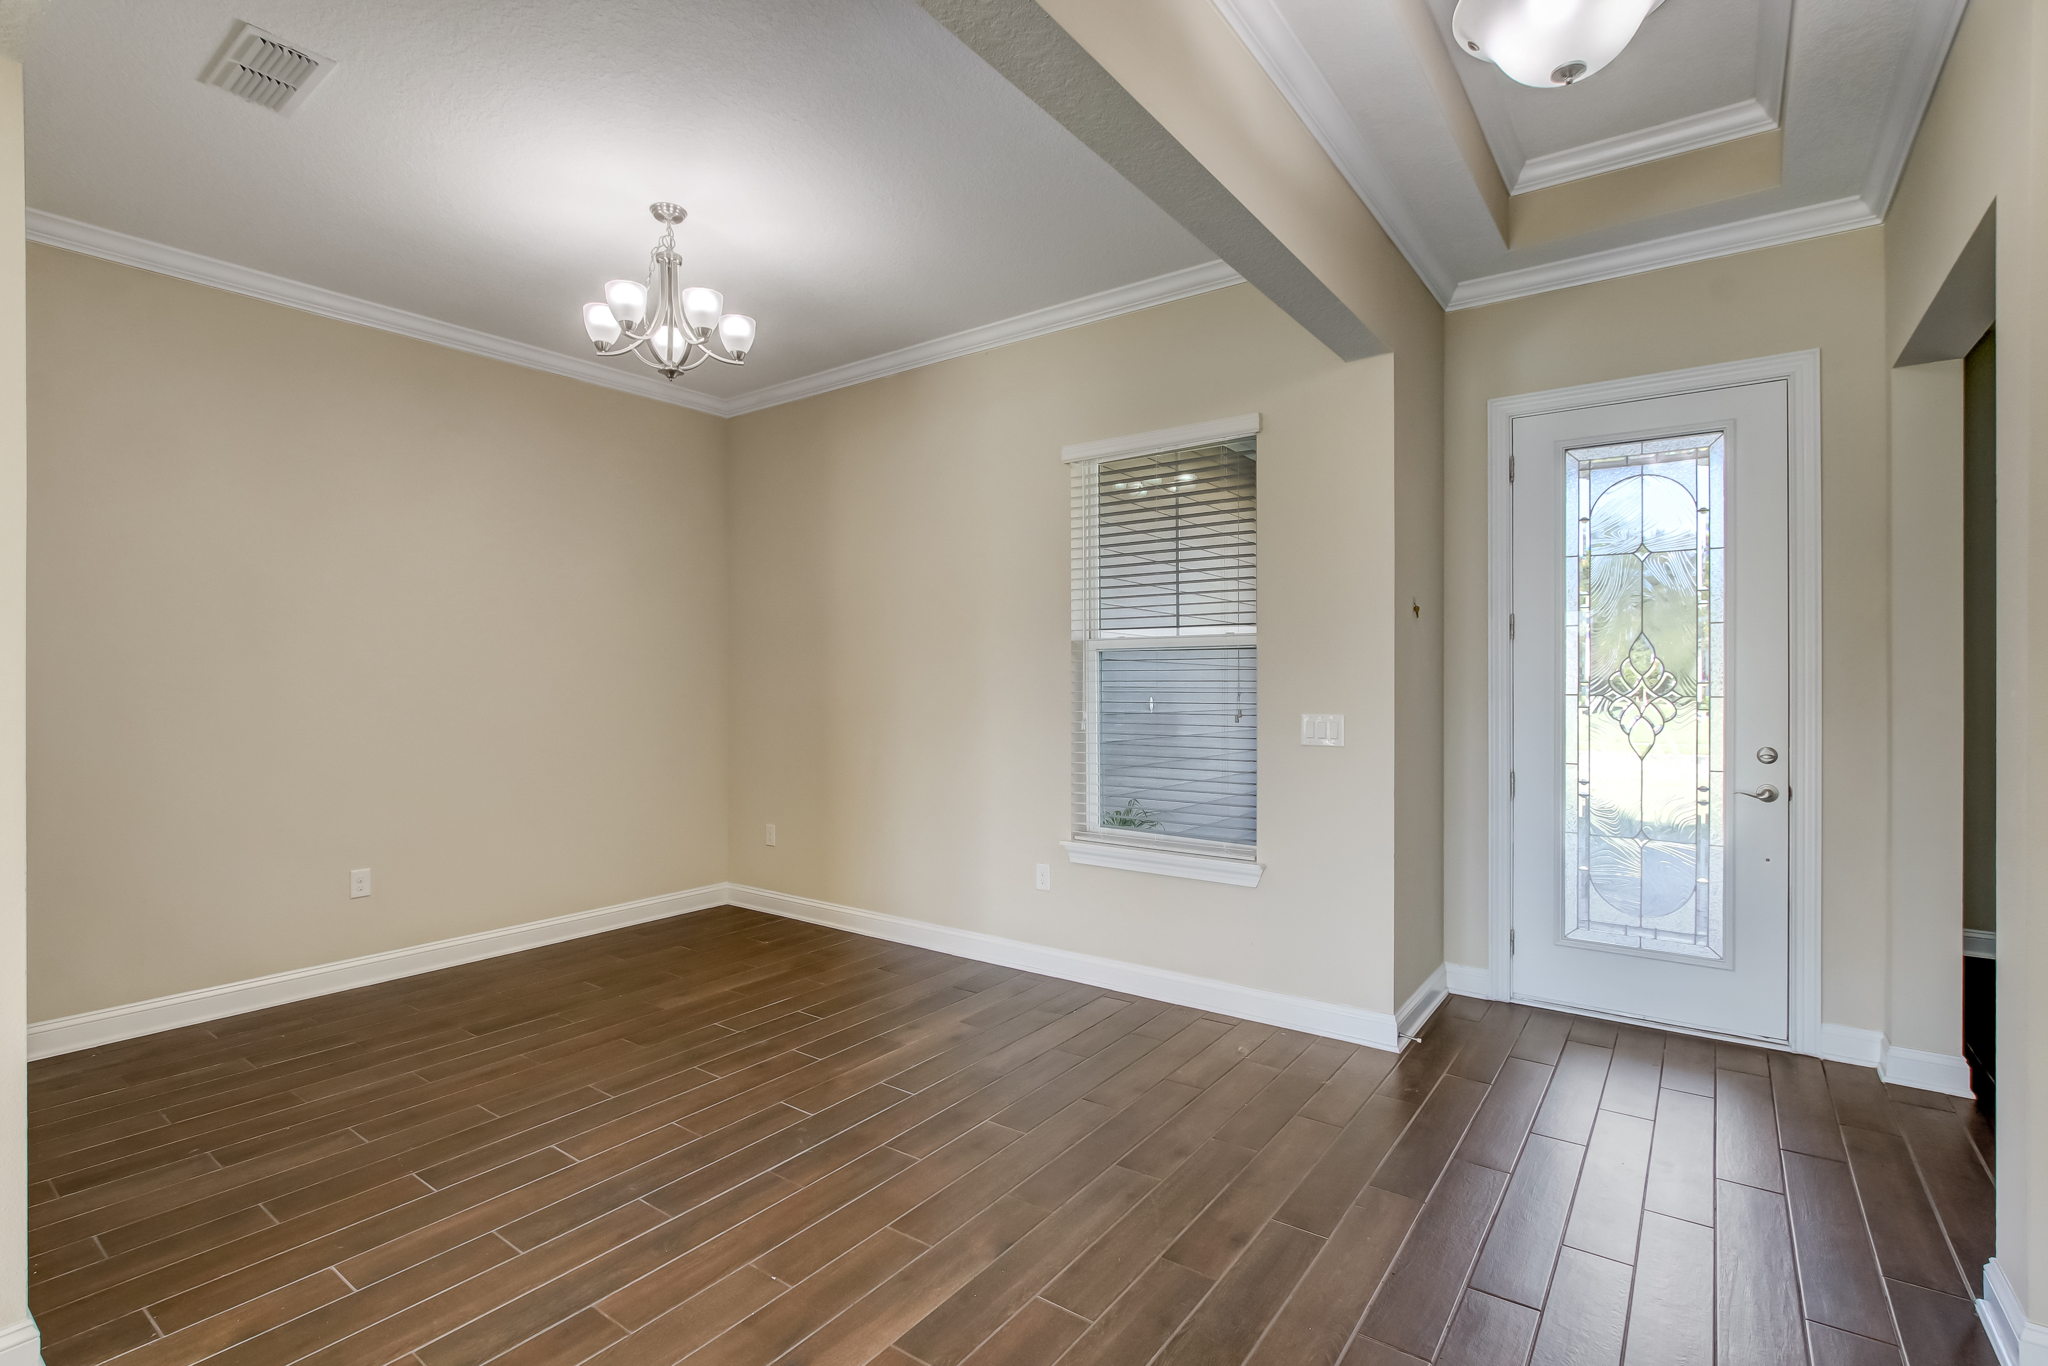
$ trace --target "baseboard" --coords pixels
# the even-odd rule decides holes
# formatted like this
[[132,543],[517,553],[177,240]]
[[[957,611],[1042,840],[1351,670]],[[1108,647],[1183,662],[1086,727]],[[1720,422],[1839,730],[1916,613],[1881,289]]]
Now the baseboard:
[[1401,1007],[1396,1016],[1399,1035],[1403,1041],[1413,1039],[1447,997],[1445,965],[1439,965]]
[[[725,904],[727,884],[712,885],[356,958],[35,1023],[28,1026],[28,1056],[35,1060],[404,977]],[[0,1366],[13,1365],[0,1355]]]
[[1883,1032],[1836,1024],[1823,1023],[1818,1048],[1819,1055],[1824,1059],[1879,1069],[1884,1061],[1886,1041]]
[[1996,943],[1997,937],[1996,931],[1988,931],[1965,929],[1963,933],[1963,956],[1994,959],[1997,957]]
[[43,1366],[38,1329],[32,1319],[25,1319],[0,1331],[0,1366]]
[[1978,1314],[2001,1366],[2048,1366],[2048,1327],[2029,1321],[2024,1306],[1997,1259],[1993,1259],[1986,1264],[1983,1274],[1984,1297],[1976,1301]]
[[1402,1037],[1395,1016],[1052,947],[747,886],[731,885],[725,889],[724,900],[742,907],[976,960],[1348,1041],[1388,1051],[1399,1051]]
[[1446,976],[1446,988],[1451,994],[1482,999],[1494,999],[1494,989],[1491,969],[1487,967],[1447,962],[1444,969]]
[[1968,1061],[1960,1055],[1947,1055],[1904,1048],[1887,1044],[1880,1074],[1886,1082],[1958,1097],[1974,1096]]
[[1893,1046],[1882,1032],[1836,1024],[1823,1024],[1818,1052],[1823,1058],[1877,1069],[1885,1082],[1966,1098],[1974,1095],[1967,1061],[1959,1055],[1947,1055]]

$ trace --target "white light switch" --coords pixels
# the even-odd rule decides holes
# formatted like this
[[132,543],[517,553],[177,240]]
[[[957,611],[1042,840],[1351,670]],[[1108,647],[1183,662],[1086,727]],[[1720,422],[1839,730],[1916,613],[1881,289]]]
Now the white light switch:
[[1034,865],[1034,886],[1036,890],[1045,891],[1052,891],[1051,867],[1046,863],[1039,863]]
[[1309,746],[1344,746],[1344,716],[1340,714],[1303,714],[1301,724],[1301,744]]
[[350,895],[351,899],[367,897],[372,894],[372,870],[368,868],[350,870]]

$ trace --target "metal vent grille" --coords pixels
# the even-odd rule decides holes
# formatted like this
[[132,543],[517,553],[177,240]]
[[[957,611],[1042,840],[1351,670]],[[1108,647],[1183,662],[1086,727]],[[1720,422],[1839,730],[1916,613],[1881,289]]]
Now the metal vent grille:
[[201,77],[204,83],[217,86],[244,100],[279,113],[291,113],[335,63],[328,59],[244,22],[237,23],[220,52]]

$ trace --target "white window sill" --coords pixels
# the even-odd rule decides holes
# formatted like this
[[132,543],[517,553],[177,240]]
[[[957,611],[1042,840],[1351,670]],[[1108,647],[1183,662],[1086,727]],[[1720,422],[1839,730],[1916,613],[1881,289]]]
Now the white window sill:
[[1091,841],[1066,841],[1063,846],[1072,864],[1112,868],[1242,886],[1258,886],[1264,871],[1263,863],[1221,857]]

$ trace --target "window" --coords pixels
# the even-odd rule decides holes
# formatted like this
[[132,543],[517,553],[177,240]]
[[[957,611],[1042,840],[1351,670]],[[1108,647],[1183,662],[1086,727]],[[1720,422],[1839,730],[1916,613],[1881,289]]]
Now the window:
[[1244,883],[1257,881],[1256,417],[1070,449],[1073,486],[1075,725],[1073,843],[1067,847],[1075,860]]

